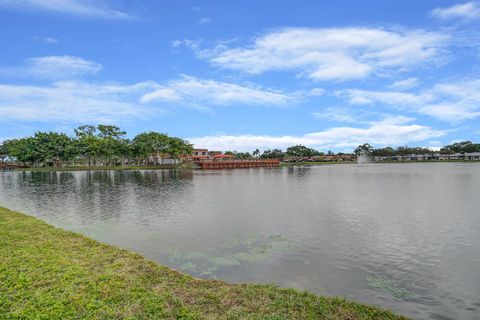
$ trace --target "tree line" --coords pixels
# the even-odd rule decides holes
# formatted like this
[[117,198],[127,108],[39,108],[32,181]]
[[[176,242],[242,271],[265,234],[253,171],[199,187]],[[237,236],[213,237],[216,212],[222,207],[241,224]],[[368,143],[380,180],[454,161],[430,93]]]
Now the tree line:
[[353,151],[357,155],[364,155],[384,157],[404,156],[413,154],[420,155],[448,154],[460,153],[461,154],[476,152],[480,152],[480,144],[469,141],[463,141],[442,147],[439,151],[434,151],[428,148],[416,147],[400,146],[396,148],[389,147],[379,148],[374,148],[368,143],[359,146]]
[[113,125],[82,125],[74,130],[75,136],[69,136],[64,133],[52,132],[36,132],[34,136],[4,141],[0,146],[0,154],[4,158],[9,157],[18,162],[34,166],[59,166],[66,163],[88,165],[104,165],[145,164],[152,161],[154,165],[162,164],[167,156],[174,159],[178,159],[180,155],[193,153],[193,146],[188,141],[162,133],[154,132],[146,132],[138,134],[132,139],[126,139],[126,132]]
[[[391,147],[375,148],[367,143],[360,145],[352,151],[356,156],[363,155],[385,157],[404,156],[413,154],[420,155],[446,154],[480,152],[480,144],[469,141],[464,141],[442,147],[439,151],[435,151],[429,148],[417,147],[399,146],[395,148]],[[335,155],[339,156],[347,154],[341,152],[337,153],[330,151],[325,153],[302,145],[295,145],[288,148],[284,151],[280,149],[269,149],[262,152],[258,149],[257,149],[252,152],[244,152],[226,151],[225,154],[233,155],[237,159],[252,159],[256,158],[265,159],[279,159],[292,158],[297,159]]]
[[[225,154],[233,155],[237,159],[252,159],[256,158],[263,159],[273,159],[296,158],[308,158],[318,156],[330,155],[334,155],[334,153],[330,151],[326,153],[301,145],[295,145],[288,148],[284,151],[280,149],[269,149],[262,152],[258,148],[252,152],[246,152],[226,151]],[[339,153],[338,155],[343,155],[343,153]]]

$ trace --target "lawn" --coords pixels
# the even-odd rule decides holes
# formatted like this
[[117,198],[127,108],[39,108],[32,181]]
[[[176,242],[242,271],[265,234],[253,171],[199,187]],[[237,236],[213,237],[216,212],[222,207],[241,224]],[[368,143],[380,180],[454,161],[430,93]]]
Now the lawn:
[[376,308],[347,301],[342,298],[324,297],[291,289],[282,289],[269,285],[243,284],[234,285],[219,281],[197,279],[148,260],[137,254],[92,240],[81,235],[53,227],[35,218],[0,207],[0,319],[7,319],[293,319],[340,319],[344,320],[367,319],[407,319]]

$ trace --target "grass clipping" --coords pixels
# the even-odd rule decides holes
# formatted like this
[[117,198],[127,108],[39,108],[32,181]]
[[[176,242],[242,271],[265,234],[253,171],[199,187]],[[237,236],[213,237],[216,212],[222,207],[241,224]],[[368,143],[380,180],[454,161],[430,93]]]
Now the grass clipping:
[[97,242],[80,235],[53,227],[34,218],[0,207],[0,319],[343,319],[406,319],[383,310],[347,301],[342,298],[323,297],[291,289],[279,289],[274,286],[249,284],[233,285],[213,280],[200,280],[147,260],[140,255]]

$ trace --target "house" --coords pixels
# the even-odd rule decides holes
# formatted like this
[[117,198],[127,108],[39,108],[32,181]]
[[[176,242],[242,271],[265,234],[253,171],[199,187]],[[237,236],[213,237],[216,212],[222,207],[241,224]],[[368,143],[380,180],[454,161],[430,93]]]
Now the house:
[[195,161],[199,161],[211,159],[210,158],[208,149],[194,149],[192,155],[192,160]]
[[480,160],[480,152],[474,152],[472,153],[465,153],[465,160]]

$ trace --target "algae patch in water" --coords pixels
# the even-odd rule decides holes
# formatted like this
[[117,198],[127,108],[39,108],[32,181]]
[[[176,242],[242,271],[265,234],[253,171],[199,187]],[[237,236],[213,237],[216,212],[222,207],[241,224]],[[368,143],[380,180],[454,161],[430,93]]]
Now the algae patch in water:
[[171,250],[169,256],[169,263],[174,267],[198,277],[215,277],[215,272],[222,268],[239,266],[245,263],[256,263],[264,261],[276,253],[280,253],[289,250],[295,246],[292,241],[280,235],[275,235],[264,237],[257,235],[234,235],[229,239],[219,248],[211,249],[204,251],[200,251],[190,252],[182,254],[178,249]]
[[403,298],[408,297],[413,295],[413,293],[404,288],[400,287],[399,287],[391,280],[385,277],[381,276],[368,276],[367,278],[367,282],[369,286],[380,289],[389,293],[398,298]]

